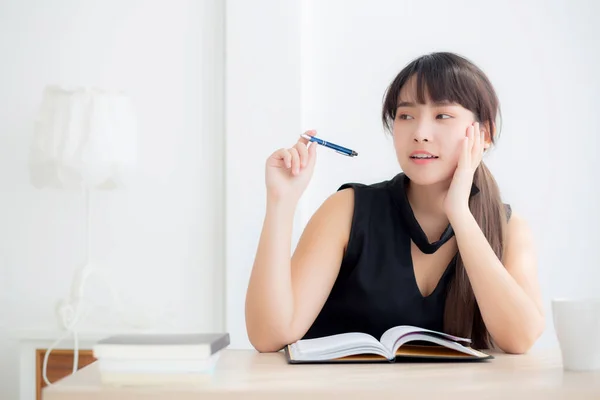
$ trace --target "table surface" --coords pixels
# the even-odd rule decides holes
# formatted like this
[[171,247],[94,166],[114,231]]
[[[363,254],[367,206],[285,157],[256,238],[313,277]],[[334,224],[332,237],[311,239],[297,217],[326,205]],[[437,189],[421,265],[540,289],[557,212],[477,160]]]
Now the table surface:
[[283,353],[258,353],[252,350],[226,349],[221,355],[214,374],[200,382],[184,384],[133,386],[119,386],[102,384],[97,362],[92,364],[51,386],[44,389],[43,400],[74,400],[141,399],[164,400],[261,398],[265,399],[330,398],[334,395],[346,398],[392,398],[396,399],[419,398],[470,399],[507,398],[513,400],[517,398],[562,399],[600,399],[600,371],[590,372],[563,371],[559,349],[535,350],[525,355],[510,355],[494,352],[495,359],[483,362],[436,362],[368,364],[314,364],[288,365]]

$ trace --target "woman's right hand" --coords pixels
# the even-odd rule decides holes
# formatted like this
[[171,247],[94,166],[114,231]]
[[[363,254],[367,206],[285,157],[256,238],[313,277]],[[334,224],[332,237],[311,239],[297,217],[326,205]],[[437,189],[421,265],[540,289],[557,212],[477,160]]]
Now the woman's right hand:
[[[307,186],[312,176],[316,159],[316,150],[317,144],[309,141],[302,136],[292,147],[280,149],[271,154],[267,160],[266,165],[265,177],[267,190],[267,195],[269,199],[277,201],[284,201],[297,202],[300,198]],[[313,137],[317,132],[313,130],[304,133]]]

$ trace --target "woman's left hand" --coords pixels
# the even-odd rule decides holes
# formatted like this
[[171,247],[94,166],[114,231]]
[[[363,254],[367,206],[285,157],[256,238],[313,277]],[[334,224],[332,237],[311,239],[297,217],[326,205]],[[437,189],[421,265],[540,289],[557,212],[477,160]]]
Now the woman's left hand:
[[481,130],[477,122],[467,128],[467,133],[460,147],[460,154],[457,167],[454,173],[452,181],[444,200],[444,209],[449,219],[469,211],[469,199],[472,187],[474,174],[482,159],[484,150],[488,147],[485,138],[485,133]]

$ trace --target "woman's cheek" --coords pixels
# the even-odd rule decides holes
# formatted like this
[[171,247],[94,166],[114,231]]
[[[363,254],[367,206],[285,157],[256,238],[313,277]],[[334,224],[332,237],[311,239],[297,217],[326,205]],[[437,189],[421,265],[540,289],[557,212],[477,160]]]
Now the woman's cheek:
[[456,139],[458,140],[453,140],[448,146],[449,151],[448,153],[450,156],[451,161],[453,165],[457,165],[459,159],[461,154],[463,141],[465,139]]

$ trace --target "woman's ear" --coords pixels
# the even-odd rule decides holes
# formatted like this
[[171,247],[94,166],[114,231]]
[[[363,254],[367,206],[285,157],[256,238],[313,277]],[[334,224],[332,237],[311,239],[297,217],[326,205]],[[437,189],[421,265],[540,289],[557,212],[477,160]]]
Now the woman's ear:
[[491,145],[491,139],[489,135],[488,131],[485,130],[483,131],[484,135],[484,144],[483,146],[485,152]]
[[491,147],[492,141],[492,134],[489,132],[493,132],[493,130],[486,124],[486,126],[482,128],[482,130],[484,134],[484,151]]

